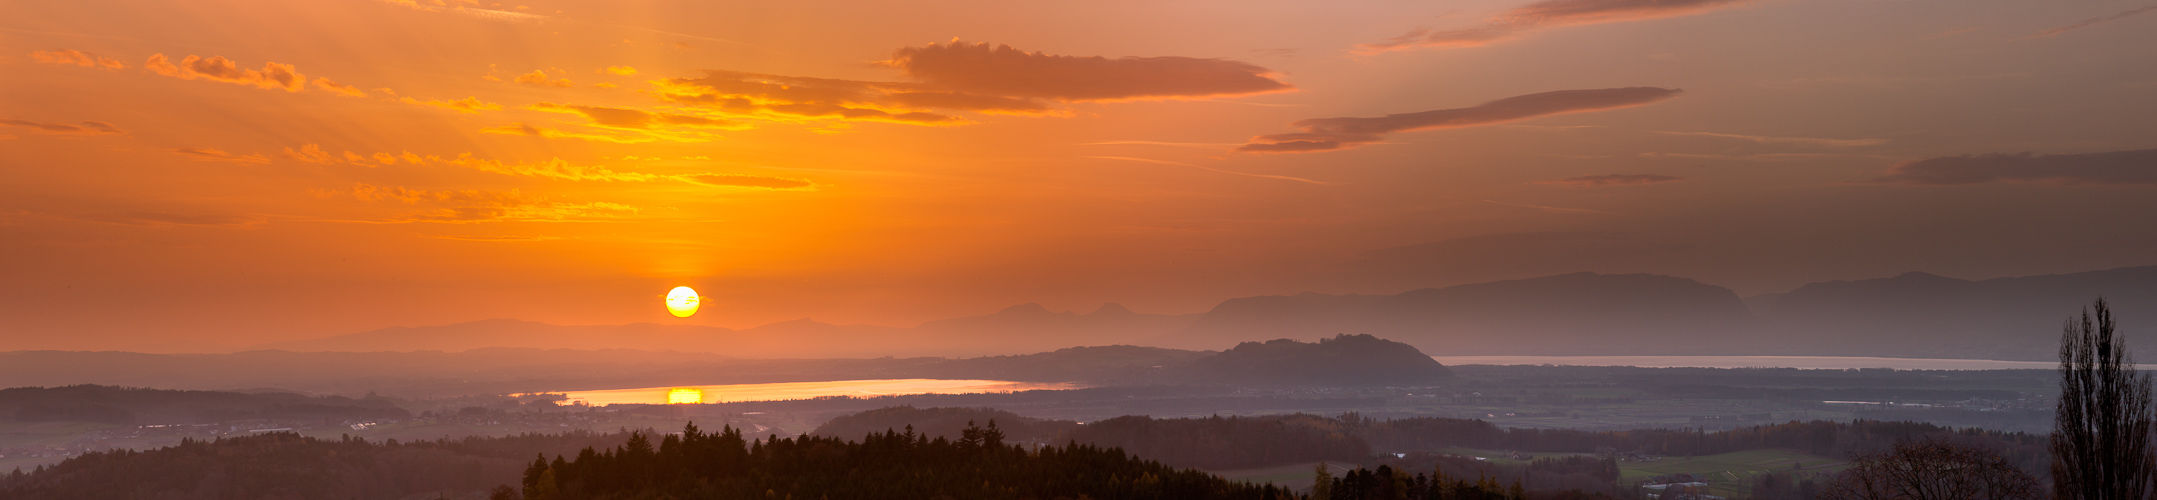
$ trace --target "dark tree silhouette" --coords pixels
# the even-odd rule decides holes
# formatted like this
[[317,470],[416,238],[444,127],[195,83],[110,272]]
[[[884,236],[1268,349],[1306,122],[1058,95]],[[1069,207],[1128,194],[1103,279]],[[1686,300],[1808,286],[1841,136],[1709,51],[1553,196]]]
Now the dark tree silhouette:
[[2010,464],[1998,454],[1977,448],[1962,446],[1935,439],[1898,443],[1891,452],[1862,456],[1836,478],[1818,498],[1825,500],[2011,500],[2040,498],[2038,483],[2032,476]]
[[2154,472],[2150,436],[2153,418],[2151,377],[2137,371],[2105,301],[2101,298],[2093,305],[2094,313],[2085,309],[2078,322],[2070,317],[2063,328],[2060,351],[2061,391],[2051,443],[2055,497],[2064,500],[2119,500],[2148,498]]

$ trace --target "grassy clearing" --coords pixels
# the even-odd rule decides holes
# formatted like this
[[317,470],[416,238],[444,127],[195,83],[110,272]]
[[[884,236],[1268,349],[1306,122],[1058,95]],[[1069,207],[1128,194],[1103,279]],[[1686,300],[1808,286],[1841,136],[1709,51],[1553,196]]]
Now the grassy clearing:
[[1800,471],[1825,474],[1837,472],[1849,466],[1845,460],[1791,450],[1767,449],[1694,457],[1669,457],[1649,462],[1620,462],[1621,481],[1632,483],[1653,476],[1680,472],[1710,475],[1709,494],[1731,497],[1746,495],[1755,476],[1770,472]]

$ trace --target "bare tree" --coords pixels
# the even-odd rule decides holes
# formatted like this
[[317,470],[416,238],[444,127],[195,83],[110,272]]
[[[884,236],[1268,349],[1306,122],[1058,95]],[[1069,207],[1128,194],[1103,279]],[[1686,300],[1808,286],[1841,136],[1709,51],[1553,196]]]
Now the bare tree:
[[2011,500],[2040,498],[2040,486],[2031,475],[2015,467],[1997,453],[1928,438],[1924,441],[1897,443],[1891,452],[1862,456],[1832,481],[1818,498],[1825,500]]
[[2148,498],[2153,481],[2152,465],[2157,465],[2150,442],[2153,421],[2152,384],[2149,374],[2139,373],[2128,353],[2123,338],[2116,334],[2114,321],[2105,301],[2100,298],[2094,305],[2094,313],[2085,309],[2078,322],[2070,317],[2063,328],[2060,351],[2061,393],[2056,414],[2055,429],[2051,437],[2052,469],[2055,497],[2064,500],[2138,500]]

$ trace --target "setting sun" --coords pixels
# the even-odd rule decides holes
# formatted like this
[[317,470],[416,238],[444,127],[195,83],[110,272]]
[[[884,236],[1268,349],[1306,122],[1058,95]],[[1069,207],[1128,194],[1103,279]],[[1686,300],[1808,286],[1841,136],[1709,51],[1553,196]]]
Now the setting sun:
[[677,317],[688,317],[696,313],[699,307],[700,300],[695,290],[685,286],[674,287],[666,296],[666,306],[670,313]]
[[676,388],[671,390],[668,395],[668,404],[702,404],[702,399],[703,391],[695,388]]

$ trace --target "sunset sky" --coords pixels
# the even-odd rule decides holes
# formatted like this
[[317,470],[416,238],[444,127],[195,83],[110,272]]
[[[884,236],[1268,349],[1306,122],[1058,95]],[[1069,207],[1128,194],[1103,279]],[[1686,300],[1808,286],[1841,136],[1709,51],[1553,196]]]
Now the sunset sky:
[[[1912,270],[1973,279],[2157,264],[2157,4],[2137,1],[1552,0],[1526,1],[833,2],[332,0],[23,0],[0,3],[0,288],[0,349],[219,349],[377,329],[506,317],[562,324],[676,323],[744,327],[799,318],[903,326],[1030,302],[1083,312],[1112,301],[1146,313],[1198,313],[1229,297],[1307,292],[1370,293],[1583,271],[1680,275],[1754,296],[1817,281],[1884,277]],[[678,284],[703,292],[698,315],[673,319],[660,299]]]

